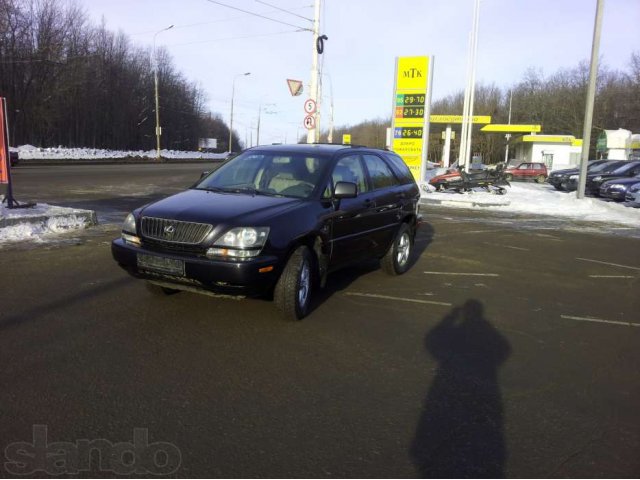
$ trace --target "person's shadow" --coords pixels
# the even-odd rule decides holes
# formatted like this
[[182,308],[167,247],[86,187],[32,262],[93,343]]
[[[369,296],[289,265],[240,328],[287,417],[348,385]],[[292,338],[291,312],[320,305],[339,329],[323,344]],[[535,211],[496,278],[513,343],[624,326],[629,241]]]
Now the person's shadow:
[[498,380],[498,368],[509,357],[511,350],[508,342],[483,316],[483,304],[476,300],[468,300],[463,307],[456,307],[436,326],[426,334],[425,343],[427,350],[438,362],[437,373],[428,393],[411,448],[410,455],[422,478],[498,478],[503,477],[506,452],[503,429],[503,412],[502,401]]

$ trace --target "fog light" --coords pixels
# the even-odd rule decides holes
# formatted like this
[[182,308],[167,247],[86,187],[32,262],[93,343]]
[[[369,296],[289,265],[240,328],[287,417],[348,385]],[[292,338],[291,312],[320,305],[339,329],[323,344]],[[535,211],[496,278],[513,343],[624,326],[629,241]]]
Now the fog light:
[[123,232],[121,233],[121,237],[125,242],[125,243],[136,246],[141,246],[141,239],[138,237],[134,235],[128,234]]

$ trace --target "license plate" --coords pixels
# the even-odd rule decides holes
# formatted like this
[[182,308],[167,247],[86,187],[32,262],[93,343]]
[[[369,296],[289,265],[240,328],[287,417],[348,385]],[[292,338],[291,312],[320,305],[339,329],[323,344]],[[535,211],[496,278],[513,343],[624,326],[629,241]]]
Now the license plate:
[[185,266],[184,261],[152,255],[142,254],[137,254],[137,266],[142,269],[163,273],[174,275],[185,276]]

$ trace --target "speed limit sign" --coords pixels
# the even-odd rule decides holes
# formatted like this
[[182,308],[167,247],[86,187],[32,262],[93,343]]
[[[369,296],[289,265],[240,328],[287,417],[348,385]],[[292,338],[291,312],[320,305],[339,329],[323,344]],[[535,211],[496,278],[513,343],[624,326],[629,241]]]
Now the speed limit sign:
[[311,115],[309,115],[304,118],[304,122],[303,122],[306,129],[310,130],[314,128],[315,128],[315,118]]
[[311,114],[315,113],[316,109],[316,103],[313,99],[309,99],[305,101],[304,105],[304,109],[307,114]]

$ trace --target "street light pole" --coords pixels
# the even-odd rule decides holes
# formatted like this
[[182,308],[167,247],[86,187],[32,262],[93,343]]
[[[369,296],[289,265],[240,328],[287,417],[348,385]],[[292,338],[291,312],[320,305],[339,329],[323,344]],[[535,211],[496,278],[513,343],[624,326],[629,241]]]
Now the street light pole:
[[174,27],[173,23],[172,25],[160,30],[154,34],[153,41],[153,52],[154,74],[155,98],[155,105],[156,127],[156,149],[157,153],[156,157],[157,161],[160,161],[161,157],[160,149],[161,147],[160,143],[161,131],[159,111],[159,98],[158,75],[158,64],[156,46],[156,41],[157,35]]
[[235,86],[235,82],[238,77],[250,75],[250,72],[247,72],[235,75],[232,84],[231,108],[230,113],[229,138],[228,153],[231,154],[232,152],[232,147],[233,125],[233,112],[234,102]]

